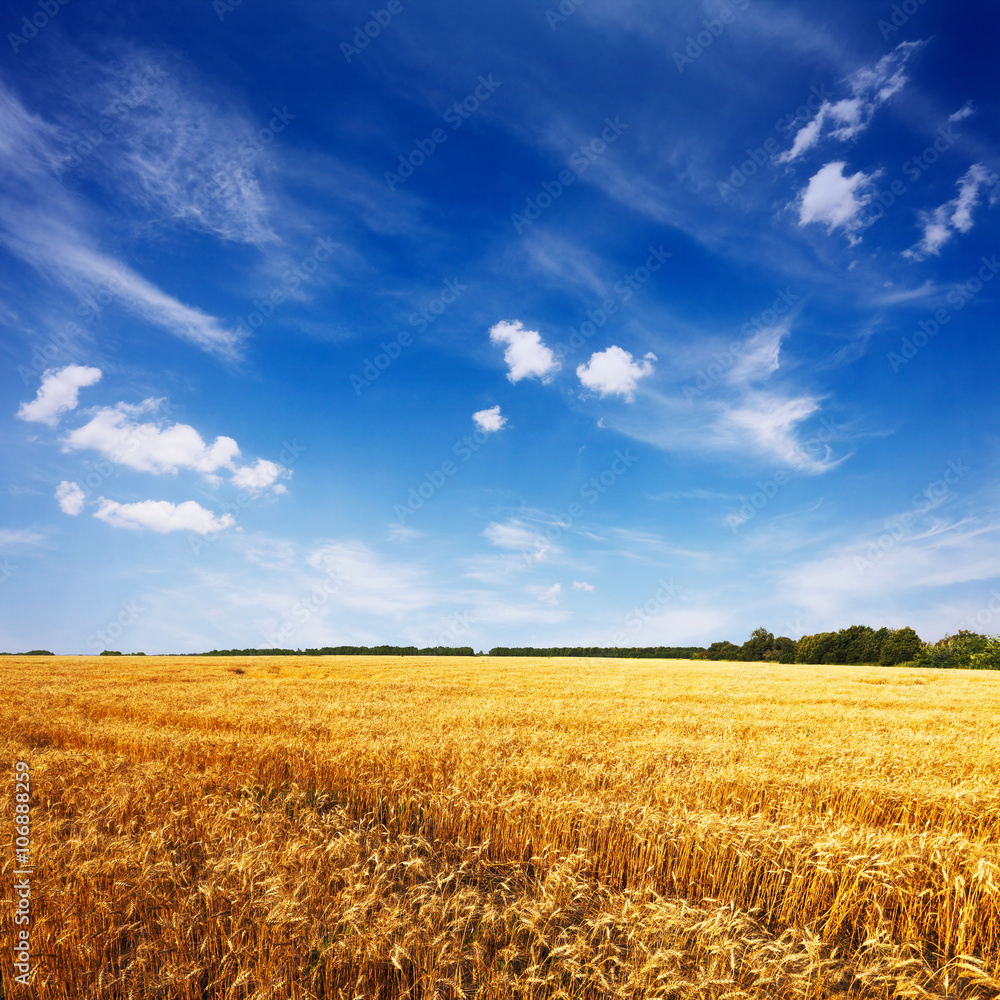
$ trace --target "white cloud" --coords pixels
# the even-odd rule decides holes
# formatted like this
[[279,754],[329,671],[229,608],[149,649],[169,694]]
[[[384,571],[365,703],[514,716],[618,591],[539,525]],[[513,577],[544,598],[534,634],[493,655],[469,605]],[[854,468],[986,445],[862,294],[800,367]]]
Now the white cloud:
[[848,77],[847,81],[853,96],[833,102],[824,101],[817,110],[813,118],[796,133],[792,147],[775,160],[779,163],[790,163],[818,144],[826,124],[831,124],[827,136],[843,141],[853,139],[868,127],[877,109],[901,89],[907,83],[905,68],[912,54],[922,46],[923,42],[903,42],[872,67],[864,67]]
[[166,533],[181,530],[187,530],[203,535],[230,527],[235,521],[229,513],[218,517],[192,500],[176,504],[165,501],[150,500],[124,504],[102,498],[94,517],[104,521],[112,526],[133,529],[148,529],[158,533]]
[[88,230],[90,224],[76,186],[65,185],[57,173],[66,156],[58,127],[30,113],[6,86],[0,85],[0,238],[9,250],[78,298],[87,301],[100,292],[109,292],[123,306],[146,321],[224,358],[235,356],[239,338],[216,319],[175,299],[117,260],[100,252]]
[[112,407],[99,407],[87,423],[69,432],[62,442],[64,452],[93,449],[110,461],[143,472],[172,475],[185,468],[201,473],[213,486],[221,482],[219,470],[228,470],[233,486],[255,496],[268,490],[277,495],[288,491],[278,480],[292,475],[289,469],[260,457],[252,464],[239,466],[234,463],[241,453],[237,442],[229,436],[219,436],[209,445],[194,427],[181,423],[167,424],[136,419],[141,415],[156,410],[162,400],[149,398],[138,404],[132,405],[121,402]]
[[553,549],[552,543],[541,533],[520,521],[515,519],[504,523],[492,522],[483,532],[483,536],[496,547],[513,551],[521,551],[528,560],[538,562],[543,561]]
[[967,101],[960,109],[950,115],[948,119],[949,124],[963,120],[970,117],[976,113],[976,109],[971,101]]
[[650,389],[635,407],[612,415],[607,424],[616,431],[669,452],[693,453],[702,456],[713,453],[743,464],[750,455],[781,463],[807,473],[819,473],[832,470],[850,455],[834,458],[832,445],[844,432],[828,423],[810,433],[805,422],[819,414],[819,400],[806,394],[720,385],[716,393],[731,397],[721,399],[698,395],[686,400],[679,392],[666,393]]
[[150,323],[211,353],[228,358],[235,356],[240,338],[236,332],[224,328],[218,320],[170,296],[125,265],[89,246],[84,235],[63,219],[41,214],[30,218],[15,212],[9,224],[12,231],[4,240],[15,253],[48,277],[59,281],[84,300],[92,299],[97,293],[109,293],[131,312]]
[[[845,458],[834,459],[830,444],[841,432],[827,423],[810,435],[804,429],[805,422],[818,413],[820,400],[780,381],[782,343],[792,330],[790,316],[774,326],[761,329],[738,346],[705,336],[694,350],[667,346],[674,353],[663,365],[666,377],[672,373],[676,380],[669,390],[661,384],[648,386],[635,406],[609,411],[603,424],[636,440],[673,452],[716,453],[745,461],[748,453],[779,461],[806,472],[815,473],[831,470]],[[696,379],[688,374],[700,368]]]
[[500,321],[490,328],[489,333],[491,342],[496,345],[507,344],[503,358],[509,367],[508,378],[513,384],[526,377],[540,377],[546,382],[561,366],[551,350],[543,343],[539,332],[524,329],[521,321]]
[[290,475],[290,471],[278,464],[259,457],[255,465],[238,467],[234,471],[231,478],[234,485],[250,493],[257,494],[262,492],[273,486],[273,493],[285,493],[286,489],[283,484],[274,485],[279,478]]
[[437,603],[441,598],[429,584],[422,569],[413,565],[386,561],[361,542],[331,542],[310,552],[306,558],[307,563],[315,569],[321,569],[344,581],[344,585],[338,589],[331,602],[359,611],[380,616],[394,616],[404,620],[413,614]]
[[112,102],[119,94],[142,91],[141,113],[130,114],[127,128],[118,128],[113,148],[97,148],[104,178],[152,214],[229,241],[259,244],[275,239],[267,218],[267,202],[257,177],[257,160],[275,154],[256,136],[263,126],[283,132],[296,118],[279,109],[276,117],[269,110],[261,121],[252,121],[234,112],[221,110],[215,94],[199,92],[192,73],[185,68],[176,73],[140,54],[132,52],[112,65],[101,67],[105,75],[84,99],[93,106]]
[[79,515],[83,508],[86,496],[83,490],[77,483],[63,480],[57,487],[55,496],[62,511],[67,514],[73,516]]
[[627,402],[633,402],[638,381],[652,373],[653,369],[652,361],[658,360],[654,354],[648,353],[644,356],[644,360],[638,363],[634,362],[632,354],[617,346],[612,346],[603,351],[594,353],[587,363],[577,366],[576,372],[582,384],[587,388],[597,390],[602,397],[613,394],[621,395]]
[[62,414],[77,407],[80,388],[92,385],[102,378],[101,369],[76,365],[70,365],[56,371],[50,370],[45,372],[35,400],[29,403],[22,403],[16,414],[19,419],[26,421],[41,422],[53,427],[57,425]]
[[997,182],[997,176],[980,164],[974,164],[958,181],[959,191],[951,218],[951,224],[962,233],[968,232],[973,227],[972,216],[972,211],[979,203],[979,193],[981,188],[994,186]]
[[42,545],[45,541],[45,536],[28,530],[0,529],[0,548],[23,545],[34,546]]
[[[798,606],[824,616],[825,620],[876,614],[885,621],[888,612],[872,610],[890,606],[908,591],[952,586],[997,578],[1000,555],[1000,542],[996,526],[967,518],[949,520],[936,516],[919,519],[909,531],[885,544],[886,532],[877,531],[830,548],[826,554],[787,570],[777,588],[779,595],[791,606]],[[897,515],[884,523],[899,524]],[[926,634],[915,621],[919,633]]]
[[533,229],[524,234],[522,245],[526,256],[533,267],[544,272],[546,284],[557,283],[573,289],[585,288],[594,295],[603,298],[606,292],[606,281],[600,274],[602,262],[597,255],[590,251],[577,239],[570,235],[564,236],[547,229]]
[[561,584],[557,583],[549,587],[541,590],[537,598],[540,603],[556,606],[559,602],[559,597],[561,593]]
[[775,158],[775,162],[780,163],[790,162],[818,143],[821,133],[823,122],[826,116],[826,104],[823,104],[813,119],[796,133],[791,149]]
[[590,592],[595,590],[594,584],[584,581],[572,581],[572,588],[575,590]]
[[388,540],[395,542],[410,542],[426,536],[426,532],[396,523],[389,523]]
[[830,232],[837,228],[842,228],[849,234],[859,227],[861,209],[872,200],[873,193],[859,193],[862,189],[871,185],[878,173],[866,174],[861,171],[848,177],[843,174],[845,161],[834,161],[822,167],[809,181],[799,200],[799,225],[803,226],[811,222],[826,223]]
[[808,447],[799,440],[798,426],[818,411],[819,403],[815,398],[808,396],[787,397],[771,393],[751,392],[737,405],[723,406],[716,428],[717,433],[737,450],[748,447],[754,451],[771,455],[793,468],[812,472],[825,471],[832,466],[829,445],[816,442],[814,447]]
[[133,415],[153,409],[158,401],[148,399],[136,406],[120,403],[113,407],[101,407],[88,423],[70,432],[64,440],[64,451],[94,449],[110,460],[141,471],[172,474],[183,468],[189,468],[208,476],[222,468],[233,469],[233,459],[239,455],[239,447],[234,439],[220,435],[210,447],[192,426],[178,423],[162,428],[154,422],[137,423]]
[[762,329],[745,343],[743,350],[727,374],[727,380],[731,383],[742,383],[761,380],[778,370],[781,345],[784,338],[790,330],[787,323],[779,326]]
[[995,186],[999,178],[982,164],[974,164],[957,182],[959,191],[956,197],[931,211],[921,213],[920,219],[925,231],[917,244],[903,252],[903,256],[918,262],[929,255],[937,255],[943,245],[951,239],[955,231],[966,233],[973,227],[972,212],[980,204],[980,193],[982,189]]
[[[941,294],[941,286],[927,279],[917,288],[905,288],[880,294],[874,297],[872,301],[875,305],[882,306],[894,305],[926,300]],[[886,282],[887,287],[892,287],[892,282]]]
[[506,424],[507,420],[500,412],[500,405],[498,404],[490,408],[475,412],[473,418],[478,427],[485,432],[494,432],[498,431]]
[[950,203],[938,207],[930,212],[921,212],[920,219],[925,231],[920,241],[912,247],[903,251],[903,256],[915,261],[923,260],[927,255],[936,255],[940,252],[940,248],[951,239],[953,233],[949,226],[948,216],[951,209]]

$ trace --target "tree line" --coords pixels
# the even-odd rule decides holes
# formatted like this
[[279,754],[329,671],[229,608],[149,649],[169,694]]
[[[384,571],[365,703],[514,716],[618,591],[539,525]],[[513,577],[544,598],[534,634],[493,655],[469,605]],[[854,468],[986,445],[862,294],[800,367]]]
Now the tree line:
[[875,629],[864,625],[854,625],[835,632],[825,632],[802,636],[797,640],[784,636],[776,637],[764,627],[756,628],[744,643],[738,645],[726,640],[714,642],[707,647],[496,647],[490,650],[490,656],[552,657],[556,656],[688,659],[842,665],[903,665],[934,668],[1000,669],[1000,637],[980,635],[963,629],[934,643],[923,642],[912,627]]
[[746,642],[738,646],[729,641],[713,642],[698,658],[711,660],[768,661],[783,663],[896,665],[912,661],[921,651],[923,644],[916,632],[910,626],[895,630],[884,627],[876,630],[868,626],[856,625],[834,632],[826,632],[802,636],[798,641],[785,636],[776,637],[764,627],[755,628]]
[[489,650],[489,656],[544,657],[612,657],[635,658],[691,659],[703,652],[702,647],[661,647],[550,647],[546,648],[524,647],[495,647]]
[[837,665],[903,665],[932,668],[1000,669],[1000,637],[980,635],[963,629],[934,643],[925,642],[908,626],[895,630],[883,627],[876,630],[866,625],[854,625],[836,632],[825,632],[802,636],[797,640],[782,636],[776,637],[762,627],[755,629],[747,641],[739,646],[727,641],[713,643],[696,657],[701,659]]
[[[696,646],[606,647],[493,647],[488,655],[499,657],[584,657],[686,659],[843,665],[902,665],[931,668],[1000,669],[1000,636],[981,635],[967,630],[961,630],[934,643],[923,642],[911,627],[892,629],[854,625],[836,632],[824,632],[802,636],[797,640],[784,636],[776,637],[764,627],[756,628],[744,643],[737,645],[728,641],[717,641],[704,648]],[[181,655],[234,657],[247,656],[323,656],[330,655],[477,656],[473,647],[428,647],[380,645],[376,646],[344,646],[298,649],[277,648],[215,649],[207,652]],[[54,655],[49,650],[32,650],[22,654],[0,653],[4,655]],[[105,650],[101,656],[123,655],[117,651]]]
[[374,647],[362,646],[345,646],[309,648],[303,650],[282,648],[213,650],[205,653],[183,654],[194,656],[223,656],[227,657],[248,656],[275,656],[290,655],[301,656],[350,655],[451,656],[471,656],[476,655],[473,647],[445,647],[441,646],[420,648],[413,646],[398,646],[383,645]]

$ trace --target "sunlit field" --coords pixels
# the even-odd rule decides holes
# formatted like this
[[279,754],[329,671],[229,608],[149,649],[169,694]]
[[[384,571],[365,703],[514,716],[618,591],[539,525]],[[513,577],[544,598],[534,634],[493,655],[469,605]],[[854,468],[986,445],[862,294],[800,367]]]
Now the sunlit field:
[[[31,986],[12,984],[9,951],[3,965],[5,997],[67,998],[656,997],[996,997],[1000,991],[1000,674],[983,672],[603,659],[336,657],[312,658],[4,657],[0,724],[5,761],[2,815],[13,818],[15,762],[31,765]],[[4,850],[4,942],[13,940],[11,890],[16,859]]]

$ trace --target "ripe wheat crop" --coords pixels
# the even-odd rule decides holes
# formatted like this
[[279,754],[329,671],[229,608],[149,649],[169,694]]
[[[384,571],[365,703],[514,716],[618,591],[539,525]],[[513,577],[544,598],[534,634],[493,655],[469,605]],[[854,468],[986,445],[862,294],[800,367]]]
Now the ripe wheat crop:
[[[0,741],[9,779],[0,790],[1,814],[14,817],[14,762],[31,765],[32,916],[30,985],[13,984],[5,945],[3,996],[49,1000],[350,998],[997,998],[1000,986],[1000,675],[973,672],[630,660],[350,657],[252,659],[4,657]],[[3,852],[3,940],[12,940],[13,851]]]

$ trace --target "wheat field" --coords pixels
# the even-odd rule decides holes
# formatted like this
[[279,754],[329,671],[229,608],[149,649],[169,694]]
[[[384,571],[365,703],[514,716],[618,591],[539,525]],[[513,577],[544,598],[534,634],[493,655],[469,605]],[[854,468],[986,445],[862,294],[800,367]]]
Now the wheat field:
[[[31,975],[28,987],[12,982],[10,952],[5,943],[4,997],[80,998],[639,998],[1000,997],[1000,675],[989,673],[643,660],[390,657],[145,657],[3,657],[0,728],[8,778],[0,795],[8,832],[13,819],[15,762],[31,767]],[[3,941],[12,940],[13,857],[4,854]]]

